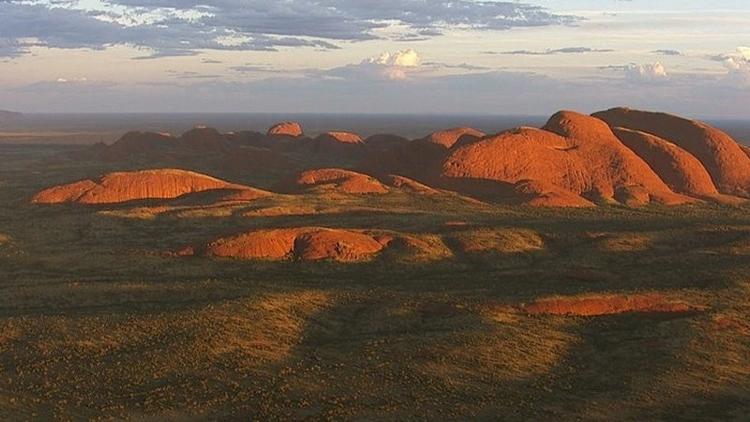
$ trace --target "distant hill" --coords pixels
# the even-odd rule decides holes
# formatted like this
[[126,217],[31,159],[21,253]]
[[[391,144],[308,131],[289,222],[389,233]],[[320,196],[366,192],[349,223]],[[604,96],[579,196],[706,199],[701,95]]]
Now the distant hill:
[[3,121],[8,121],[16,119],[22,117],[21,113],[4,110],[0,110],[0,122]]

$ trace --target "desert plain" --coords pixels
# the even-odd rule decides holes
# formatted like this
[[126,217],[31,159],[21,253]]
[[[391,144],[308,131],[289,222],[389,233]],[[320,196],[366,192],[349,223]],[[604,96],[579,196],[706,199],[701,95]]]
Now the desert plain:
[[625,420],[747,420],[750,413],[750,150],[726,133],[702,123],[664,114],[615,109],[589,116],[572,112],[557,113],[543,128],[521,127],[493,135],[461,127],[412,140],[395,135],[362,136],[341,130],[309,136],[294,122],[281,123],[268,130],[226,133],[200,126],[182,135],[130,132],[111,145],[1,145],[0,155],[0,419],[7,420]]

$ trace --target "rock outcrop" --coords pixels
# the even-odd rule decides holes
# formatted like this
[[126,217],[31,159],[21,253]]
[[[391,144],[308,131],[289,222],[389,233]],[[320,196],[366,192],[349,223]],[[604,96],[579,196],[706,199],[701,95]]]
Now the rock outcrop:
[[700,161],[711,177],[717,190],[724,194],[746,197],[750,197],[750,158],[740,145],[727,134],[704,123],[667,114],[635,110],[624,108],[617,108],[593,114],[594,116],[606,122],[612,127],[620,127],[648,133],[669,141],[673,143],[691,154]]
[[118,172],[105,175],[98,180],[84,180],[68,184],[53,187],[40,192],[32,198],[32,202],[42,204],[72,203],[91,204],[111,204],[144,199],[172,199],[188,194],[211,190],[224,189],[241,190],[250,188],[225,181],[195,172],[175,169],[160,169],[129,172]]
[[[553,115],[543,129],[521,128],[506,132],[454,149],[443,164],[442,176],[448,182],[472,193],[472,185],[485,186],[487,181],[513,185],[523,181],[534,181],[534,184],[520,188],[528,194],[535,191],[548,192],[547,196],[557,198],[552,202],[562,205],[570,198],[570,206],[582,206],[586,203],[572,196],[577,195],[588,201],[617,201],[619,197],[627,197],[627,202],[655,202],[671,205],[692,202],[690,198],[674,193],[644,161],[620,142],[606,123],[596,118],[567,111]],[[639,201],[631,201],[633,196],[641,196]]]
[[269,136],[280,136],[293,137],[295,138],[303,136],[304,132],[302,127],[300,123],[291,121],[284,121],[286,122],[281,122],[274,125],[268,129],[267,134]]
[[302,228],[260,230],[218,240],[207,245],[203,253],[207,256],[260,260],[273,260],[296,259],[307,261],[332,260],[342,262],[356,262],[370,260],[384,248],[383,244],[370,235],[355,231],[312,227]]
[[707,171],[700,161],[688,152],[674,144],[657,136],[642,132],[618,127],[613,129],[617,137],[647,163],[673,191],[696,197],[703,197],[714,196],[719,193]]
[[466,127],[459,127],[446,130],[434,132],[426,137],[422,139],[422,141],[443,146],[448,149],[452,148],[455,144],[467,144],[477,140],[485,136],[484,133],[475,129]]
[[349,158],[360,158],[366,151],[364,142],[360,136],[354,133],[341,131],[332,131],[320,135],[309,142],[313,153],[332,156],[343,156]]
[[304,171],[293,178],[281,184],[280,190],[293,193],[313,190],[331,193],[362,194],[382,194],[388,192],[388,188],[375,178],[367,175],[348,170],[334,168],[320,169]]

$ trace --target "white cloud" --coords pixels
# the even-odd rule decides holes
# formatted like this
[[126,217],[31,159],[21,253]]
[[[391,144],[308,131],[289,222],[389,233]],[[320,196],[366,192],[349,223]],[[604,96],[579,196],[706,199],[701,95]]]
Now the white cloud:
[[408,49],[395,52],[385,52],[378,56],[367,58],[358,64],[354,64],[332,69],[323,73],[326,76],[331,76],[344,79],[356,79],[398,81],[408,80],[419,71],[422,65],[422,59],[419,53],[412,49]]
[[658,62],[653,64],[629,64],[625,69],[626,76],[629,80],[643,82],[652,82],[667,79],[669,76],[664,65]]
[[750,87],[750,47],[741,47],[743,46],[737,48],[735,53],[718,55],[711,58],[715,60],[721,61],[722,65],[729,71],[726,78],[729,84],[742,87]]
[[395,53],[386,52],[377,57],[367,58],[363,63],[375,64],[377,65],[401,67],[419,67],[421,63],[421,58],[418,52],[412,49],[396,51]]

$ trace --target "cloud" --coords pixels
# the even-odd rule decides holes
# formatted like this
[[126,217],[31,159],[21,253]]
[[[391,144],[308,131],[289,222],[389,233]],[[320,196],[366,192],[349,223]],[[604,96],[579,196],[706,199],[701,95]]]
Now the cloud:
[[634,82],[638,82],[653,83],[663,81],[668,79],[669,75],[664,65],[658,62],[651,64],[639,64],[633,63],[625,65],[613,65],[601,67],[599,69],[619,71],[624,74],[627,81]]
[[422,66],[422,60],[420,54],[412,48],[391,53],[385,52],[378,56],[367,58],[359,63],[336,68],[323,72],[323,76],[345,79],[356,79],[388,81],[401,81],[410,79],[412,75],[418,72]]
[[467,63],[452,64],[437,62],[424,62],[423,66],[427,67],[431,67],[437,69],[454,69],[470,71],[475,71],[490,70],[490,68],[483,66],[472,65]]
[[251,64],[245,64],[247,65],[235,66],[228,68],[234,72],[243,73],[257,73],[274,72],[275,70],[268,66]]
[[682,54],[680,51],[671,49],[659,49],[651,52],[652,54],[656,54],[668,56],[681,56]]
[[567,48],[551,49],[542,51],[524,50],[518,50],[499,52],[495,52],[489,51],[484,53],[487,54],[517,55],[537,55],[539,56],[544,55],[569,54],[599,53],[605,53],[614,52],[614,49],[594,49],[586,47],[565,47]]
[[193,71],[178,71],[180,70],[168,69],[166,73],[177,79],[187,79],[191,80],[206,79],[213,79],[221,77],[221,75],[211,74],[205,74]]
[[637,81],[644,81],[651,82],[666,79],[668,76],[665,66],[658,62],[653,64],[631,64],[626,67],[626,74],[627,78]]
[[[154,112],[169,110],[176,112],[267,112],[294,113],[308,112],[361,113],[525,114],[534,115],[549,115],[560,109],[570,109],[588,112],[619,106],[659,110],[698,117],[749,118],[750,90],[738,89],[720,75],[700,73],[691,74],[677,73],[658,83],[634,89],[633,82],[623,76],[625,66],[618,66],[618,78],[578,79],[562,79],[529,72],[505,71],[479,72],[444,75],[426,72],[415,75],[406,83],[399,81],[376,81],[362,78],[361,72],[349,78],[336,78],[323,75],[281,75],[271,74],[269,78],[238,81],[223,79],[174,79],[168,82],[115,85],[93,81],[73,83],[40,83],[16,88],[0,86],[0,97],[14,98],[14,108],[39,112],[70,112],[71,103],[76,105],[76,111],[121,112],[133,111]],[[423,60],[422,66],[413,70],[420,73],[426,65]]]
[[710,60],[720,62],[727,71],[725,78],[725,82],[732,86],[750,87],[750,47],[739,46],[733,53],[713,55],[706,57]]
[[[440,0],[285,0],[80,0],[0,0],[0,39],[5,40],[0,46],[0,55],[7,57],[22,55],[28,51],[18,44],[22,39],[33,39],[46,46],[56,48],[82,48],[101,49],[114,45],[129,45],[150,50],[143,58],[188,55],[200,50],[273,50],[285,47],[339,48],[335,43],[341,41],[361,41],[379,38],[378,30],[393,26],[403,27],[406,32],[425,38],[440,36],[447,29],[498,30],[522,27],[571,24],[580,19],[574,16],[555,14],[541,7],[517,2],[501,1]],[[222,40],[228,38],[241,39],[238,43],[225,44]]]

